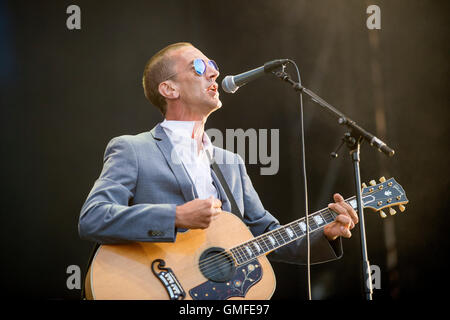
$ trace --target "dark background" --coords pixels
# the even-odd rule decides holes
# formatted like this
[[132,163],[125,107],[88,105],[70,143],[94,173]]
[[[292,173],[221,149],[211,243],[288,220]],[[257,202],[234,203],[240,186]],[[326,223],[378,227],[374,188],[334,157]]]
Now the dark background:
[[[91,244],[78,238],[77,224],[80,209],[101,169],[104,149],[112,137],[151,130],[162,119],[158,111],[145,100],[141,83],[142,71],[147,60],[162,47],[178,41],[189,41],[220,65],[221,75],[236,74],[277,58],[295,59],[300,68],[303,84],[371,132],[378,134],[396,150],[394,158],[387,158],[365,143],[362,147],[361,172],[363,181],[394,176],[406,191],[410,201],[406,211],[384,220],[366,209],[366,228],[370,262],[381,267],[381,290],[375,290],[374,300],[434,299],[441,297],[448,284],[445,260],[449,249],[448,233],[449,211],[448,129],[449,47],[448,1],[324,1],[193,1],[20,1],[0,2],[0,84],[2,159],[1,283],[3,296],[39,299],[78,299],[80,291],[66,288],[66,267],[79,264],[84,274]],[[248,172],[266,208],[284,224],[304,215],[304,200],[300,160],[299,97],[289,86],[268,75],[230,95],[221,91],[222,108],[208,119],[207,129],[280,129],[280,170],[275,176],[260,176],[260,164],[248,165]],[[321,209],[331,202],[333,191],[348,197],[354,194],[352,164],[343,148],[338,159],[331,160],[329,154],[338,145],[345,129],[337,125],[336,120],[304,96],[307,171],[310,211]],[[359,231],[355,228],[352,239],[344,240],[343,259],[312,267],[313,299],[363,300],[361,292]],[[272,263],[278,280],[274,299],[306,299],[306,275],[304,266]],[[381,30],[368,30],[366,7],[375,3],[381,7]],[[66,9],[71,3],[81,7],[81,30],[68,30]],[[385,237],[394,237],[395,243],[387,250]]]

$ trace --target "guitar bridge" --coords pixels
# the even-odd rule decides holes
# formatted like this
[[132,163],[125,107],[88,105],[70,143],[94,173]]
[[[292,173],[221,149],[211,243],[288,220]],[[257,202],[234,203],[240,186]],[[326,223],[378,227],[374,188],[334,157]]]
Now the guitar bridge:
[[[186,294],[182,287],[171,268],[165,268],[165,261],[161,259],[157,259],[152,262],[151,267],[153,273],[160,281],[163,285],[167,292],[169,296],[170,300],[181,300],[185,298]],[[159,264],[156,266],[155,268],[155,264]],[[156,270],[157,267],[159,271]]]

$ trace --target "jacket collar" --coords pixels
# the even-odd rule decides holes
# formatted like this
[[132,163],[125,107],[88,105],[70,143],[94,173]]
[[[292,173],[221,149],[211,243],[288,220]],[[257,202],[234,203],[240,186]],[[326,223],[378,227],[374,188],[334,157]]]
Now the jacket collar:
[[187,172],[184,167],[181,160],[175,151],[173,146],[168,137],[159,123],[150,132],[155,140],[156,144],[165,158],[168,165],[177,179],[178,183],[186,202],[190,201],[195,199],[197,193],[194,186],[191,181],[189,177]]

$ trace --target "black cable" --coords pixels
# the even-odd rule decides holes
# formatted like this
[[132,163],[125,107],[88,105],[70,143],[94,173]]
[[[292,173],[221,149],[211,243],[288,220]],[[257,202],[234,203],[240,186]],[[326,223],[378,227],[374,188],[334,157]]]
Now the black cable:
[[[304,127],[303,103],[302,94],[301,90],[299,94],[300,104],[300,112],[301,138],[302,160],[303,181],[304,185],[305,209],[306,232],[307,254],[307,261],[306,265],[307,269],[307,282],[308,300],[311,300],[311,293],[310,260],[310,242],[309,233],[308,200],[307,182],[305,150]],[[293,64],[297,72],[298,84],[302,87],[300,73],[297,65],[293,60],[289,60],[289,63]]]

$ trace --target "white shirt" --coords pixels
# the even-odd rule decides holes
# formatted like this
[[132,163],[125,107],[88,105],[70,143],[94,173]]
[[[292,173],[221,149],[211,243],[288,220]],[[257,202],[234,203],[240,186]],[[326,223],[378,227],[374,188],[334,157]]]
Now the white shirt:
[[196,140],[192,138],[192,135],[195,123],[194,121],[182,121],[164,120],[160,125],[168,136],[174,147],[174,150],[186,169],[197,191],[199,199],[206,199],[212,196],[218,199],[218,194],[216,188],[214,187],[210,169],[210,163],[206,151],[207,149],[212,156],[213,152],[213,146],[207,134],[204,131],[202,139],[203,147],[199,152]]

